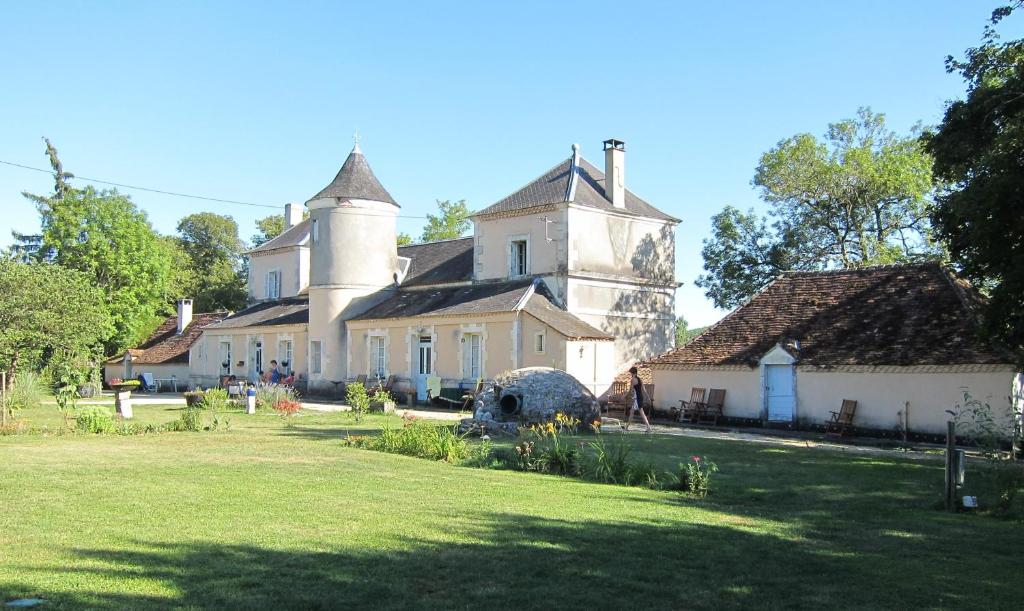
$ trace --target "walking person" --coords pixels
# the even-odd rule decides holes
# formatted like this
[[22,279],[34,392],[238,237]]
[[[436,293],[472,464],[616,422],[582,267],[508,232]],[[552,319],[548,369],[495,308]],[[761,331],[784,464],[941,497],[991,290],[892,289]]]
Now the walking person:
[[634,413],[639,412],[641,418],[646,426],[646,432],[651,434],[652,430],[647,417],[642,408],[644,403],[644,396],[646,392],[643,384],[638,375],[638,371],[636,367],[629,368],[630,378],[630,385],[632,392],[632,404],[626,424],[624,428],[628,431],[633,419]]

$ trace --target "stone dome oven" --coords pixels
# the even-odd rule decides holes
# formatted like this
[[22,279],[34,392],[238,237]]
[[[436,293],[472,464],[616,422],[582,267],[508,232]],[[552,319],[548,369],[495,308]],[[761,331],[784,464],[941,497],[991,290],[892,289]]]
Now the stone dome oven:
[[563,413],[579,419],[584,423],[588,423],[599,417],[599,404],[593,393],[572,376],[561,370],[543,367],[532,367],[507,372],[497,375],[492,384],[478,396],[474,410],[474,417],[462,421],[463,430],[472,430],[516,434],[519,426],[553,421],[556,413]]

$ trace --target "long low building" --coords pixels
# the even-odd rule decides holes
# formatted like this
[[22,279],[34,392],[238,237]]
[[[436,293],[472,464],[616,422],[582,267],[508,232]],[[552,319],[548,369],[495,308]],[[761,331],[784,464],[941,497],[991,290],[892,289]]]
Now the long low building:
[[990,405],[997,417],[1013,412],[1018,419],[1024,406],[1024,379],[1012,354],[980,337],[976,313],[977,296],[969,285],[935,263],[835,271],[785,273],[732,313],[684,346],[648,361],[655,386],[655,404],[664,408],[676,406],[696,387],[726,389],[724,416],[734,421],[786,427],[811,428],[826,424],[845,398],[858,401],[853,426],[874,434],[914,433],[934,435],[945,433],[949,411],[964,403],[965,394]]

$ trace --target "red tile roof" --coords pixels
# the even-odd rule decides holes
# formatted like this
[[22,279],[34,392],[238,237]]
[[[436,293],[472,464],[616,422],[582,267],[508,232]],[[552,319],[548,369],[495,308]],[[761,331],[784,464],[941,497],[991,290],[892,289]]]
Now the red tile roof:
[[[229,315],[225,312],[193,314],[191,322],[179,336],[177,332],[177,315],[169,317],[137,348],[127,350],[131,355],[133,364],[156,364],[189,363],[189,348],[200,336],[204,326],[220,321]],[[121,362],[124,355],[108,362]]]
[[820,366],[896,366],[973,364],[1013,364],[1013,355],[979,338],[974,306],[979,301],[972,288],[936,263],[815,272],[790,272],[783,274],[745,304],[687,344],[648,361],[650,366],[753,365],[776,344],[799,342],[798,357],[801,363]]

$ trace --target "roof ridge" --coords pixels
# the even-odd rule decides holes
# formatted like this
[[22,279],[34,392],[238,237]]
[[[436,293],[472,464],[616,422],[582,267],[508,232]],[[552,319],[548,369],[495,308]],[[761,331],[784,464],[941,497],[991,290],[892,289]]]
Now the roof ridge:
[[450,242],[462,240],[472,239],[475,237],[471,235],[469,236],[462,236],[455,238],[448,238],[436,240],[421,242],[417,242],[401,245],[397,248],[407,248],[412,247],[429,245],[447,242]]
[[860,267],[839,268],[815,270],[784,270],[780,272],[780,276],[811,275],[822,275],[865,272],[904,269],[924,269],[929,267],[942,268],[942,264],[937,261],[920,261],[916,262],[898,263],[883,264]]

